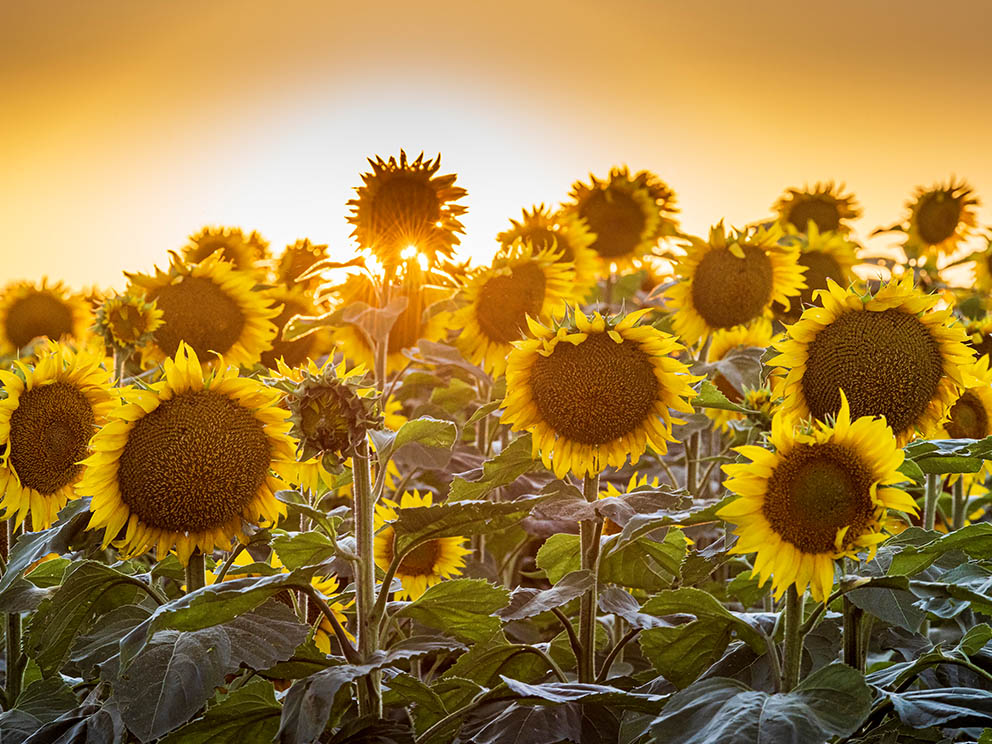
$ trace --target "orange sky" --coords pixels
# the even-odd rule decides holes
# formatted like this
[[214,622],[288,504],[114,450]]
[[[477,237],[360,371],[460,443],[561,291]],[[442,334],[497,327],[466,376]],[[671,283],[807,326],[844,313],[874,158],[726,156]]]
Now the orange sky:
[[[571,182],[619,163],[657,171],[678,193],[684,228],[699,233],[721,217],[736,225],[764,217],[784,187],[829,179],[844,180],[866,209],[859,232],[898,220],[911,188],[956,175],[967,178],[987,204],[992,204],[992,68],[987,39],[992,2],[848,0],[817,4],[776,0],[687,2],[577,0],[483,3],[382,0],[374,4],[253,0],[138,2],[125,0],[0,3],[0,240],[4,261],[0,281],[48,275],[74,283],[122,286],[121,270],[147,270],[204,224],[230,224],[258,230],[278,248],[301,236],[328,243],[341,255],[349,251],[345,206],[371,153],[442,152],[443,172],[455,171],[469,192],[464,249],[484,258],[493,251],[493,238],[523,206],[565,199]],[[992,223],[992,211],[982,208],[982,224]]]

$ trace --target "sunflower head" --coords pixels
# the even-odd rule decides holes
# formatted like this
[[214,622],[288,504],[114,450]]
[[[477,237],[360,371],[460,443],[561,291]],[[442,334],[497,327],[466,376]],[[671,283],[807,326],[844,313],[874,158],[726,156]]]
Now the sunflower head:
[[947,419],[942,423],[943,433],[949,438],[962,438],[981,439],[992,434],[992,373],[989,368],[989,356],[982,356],[977,362],[964,368],[965,385],[960,395],[947,412]]
[[458,218],[467,211],[466,207],[455,202],[466,195],[465,189],[455,186],[456,174],[437,176],[441,158],[425,159],[422,152],[415,160],[409,160],[402,149],[399,158],[391,157],[387,161],[378,156],[369,160],[372,170],[362,175],[363,185],[357,188],[357,197],[347,203],[353,209],[347,220],[355,227],[352,235],[363,248],[371,251],[388,271],[400,263],[402,252],[412,245],[433,264],[439,256],[450,259],[454,246],[459,243],[458,233],[463,232],[463,226]]
[[689,401],[695,394],[689,384],[699,379],[689,375],[687,367],[674,357],[685,348],[673,337],[648,325],[635,325],[647,310],[610,318],[597,314],[589,318],[577,310],[572,318],[550,328],[528,318],[532,337],[514,344],[506,369],[507,390],[502,421],[516,430],[530,431],[533,436],[533,453],[560,478],[570,471],[579,476],[596,473],[606,466],[621,467],[628,457],[633,465],[650,445],[660,454],[667,452],[667,441],[673,441],[671,427],[674,420],[671,411],[692,412]]
[[[454,536],[427,541],[415,548],[401,560],[395,575],[402,583],[402,591],[396,592],[395,599],[416,600],[431,586],[460,573],[465,563],[465,557],[472,552],[465,544],[465,538]],[[415,490],[404,492],[399,502],[384,498],[375,506],[375,526],[377,531],[374,541],[374,554],[376,565],[385,572],[394,558],[395,531],[388,523],[396,520],[398,516],[397,510],[432,506],[434,496],[428,492],[421,494]]]
[[102,302],[97,311],[94,329],[97,334],[102,337],[108,348],[130,351],[144,346],[152,340],[154,332],[163,324],[163,314],[154,301],[149,302],[142,296],[125,294],[111,296]]
[[45,338],[55,341],[65,339],[79,343],[86,339],[92,318],[88,303],[84,298],[74,295],[60,282],[50,283],[46,278],[39,283],[27,282],[15,282],[7,285],[0,293],[0,354],[11,355],[26,347],[36,338]]
[[799,262],[799,249],[796,244],[781,240],[783,233],[778,225],[726,232],[722,222],[711,229],[708,240],[692,237],[686,248],[686,255],[679,260],[675,270],[683,279],[669,289],[666,295],[675,310],[673,324],[678,335],[691,343],[703,338],[714,332],[746,325],[770,313],[773,303],[779,303],[787,308],[805,285],[803,275],[806,269]]
[[762,585],[771,577],[776,598],[792,585],[800,594],[809,587],[815,600],[824,601],[830,595],[834,579],[834,561],[842,557],[858,559],[864,552],[873,557],[889,523],[888,510],[913,513],[918,510],[912,497],[892,485],[906,480],[898,469],[905,456],[883,420],[865,416],[853,420],[844,395],[835,422],[819,422],[803,430],[795,430],[781,413],[773,418],[769,449],[749,444],[736,450],[751,462],[722,466],[728,477],[724,486],[741,497],[719,510],[718,516],[737,525],[735,532],[740,538],[731,552],[741,554],[755,553],[752,575],[758,576]]
[[198,263],[215,254],[219,254],[220,258],[231,263],[240,271],[254,271],[259,268],[259,264],[267,259],[269,244],[258,232],[252,231],[247,237],[239,227],[205,227],[200,231],[190,236],[189,243],[181,250],[185,262],[192,264]]
[[301,283],[305,289],[312,291],[322,282],[316,277],[301,281],[300,277],[318,262],[327,258],[328,245],[315,245],[308,239],[297,240],[294,244],[287,246],[276,262],[274,267],[275,281],[287,287],[293,287]]
[[102,358],[84,352],[74,353],[66,347],[53,345],[32,368],[16,362],[15,371],[0,371],[0,377],[6,396],[0,403],[0,488],[4,492],[0,507],[4,518],[15,517],[18,526],[30,512],[33,530],[48,528],[70,498],[74,498],[76,485],[83,473],[83,466],[79,464],[87,455],[91,438],[117,403],[108,372],[101,367]]
[[976,225],[976,215],[975,208],[979,202],[970,186],[964,181],[957,182],[953,178],[945,184],[936,184],[929,188],[918,187],[907,207],[910,211],[908,236],[906,244],[907,253],[914,255],[932,251],[940,255],[951,255]]
[[832,280],[844,287],[849,286],[856,278],[852,268],[858,263],[857,253],[861,247],[840,232],[820,232],[815,223],[811,223],[807,232],[790,234],[784,239],[798,245],[800,251],[798,259],[799,264],[807,269],[804,274],[806,287],[802,289],[798,298],[792,300],[788,308],[780,304],[775,305],[776,316],[784,323],[791,323],[798,320],[804,308],[814,304],[814,291],[827,288],[827,280]]
[[980,359],[984,356],[988,356],[992,357],[992,313],[985,316],[968,322],[965,328],[967,339],[966,344],[973,349],[977,358]]
[[266,291],[272,303],[282,309],[273,319],[277,332],[271,348],[263,352],[260,360],[263,365],[270,369],[275,369],[277,360],[282,359],[290,367],[297,367],[304,364],[308,359],[316,358],[330,349],[329,335],[324,328],[291,341],[283,340],[282,334],[286,326],[293,317],[298,315],[315,316],[320,312],[309,294],[299,285],[288,287],[284,285],[278,285]]
[[802,189],[789,188],[772,207],[778,214],[779,221],[784,224],[789,231],[801,233],[807,232],[810,224],[814,224],[818,232],[823,233],[832,232],[844,235],[851,230],[846,221],[857,219],[861,214],[861,210],[851,194],[843,194],[844,188],[843,184],[836,186],[833,182],[818,183],[811,189],[808,185]]
[[973,353],[965,344],[966,336],[948,310],[933,309],[940,299],[915,290],[911,273],[884,285],[874,296],[864,296],[830,281],[828,290],[818,290],[817,299],[821,306],[805,310],[800,321],[788,327],[788,338],[775,345],[781,353],[769,363],[782,366],[787,372],[781,387],[784,410],[797,418],[823,419],[840,411],[842,387],[854,416],[884,416],[902,444],[919,431],[925,436],[931,435],[964,384],[962,366],[973,361]]
[[497,239],[501,245],[501,253],[513,253],[515,246],[522,242],[530,243],[536,252],[549,251],[556,255],[556,262],[570,264],[575,268],[575,282],[584,289],[589,289],[594,285],[600,273],[601,263],[596,252],[591,247],[596,237],[589,229],[587,223],[568,211],[553,212],[542,204],[533,207],[532,211],[522,210],[522,218],[519,222],[511,219],[511,229],[498,234]]
[[[707,361],[712,365],[720,362],[735,351],[750,348],[769,348],[775,339],[771,322],[767,319],[761,318],[748,325],[714,333],[708,351]],[[718,364],[714,369],[711,379],[715,387],[732,403],[744,405],[745,394],[750,390],[730,381],[719,369]],[[743,419],[745,414],[717,409],[704,409],[705,414],[710,417],[721,430],[729,432],[729,421]]]

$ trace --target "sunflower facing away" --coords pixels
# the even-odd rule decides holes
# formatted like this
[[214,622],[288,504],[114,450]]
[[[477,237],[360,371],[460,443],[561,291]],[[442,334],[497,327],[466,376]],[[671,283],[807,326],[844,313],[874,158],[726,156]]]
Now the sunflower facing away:
[[88,303],[84,298],[71,294],[61,282],[50,283],[44,278],[40,283],[26,282],[15,282],[7,285],[0,293],[0,354],[8,355],[16,353],[28,345],[35,338],[43,337],[55,341],[63,339],[79,342],[85,340],[92,318]]
[[907,480],[898,470],[905,456],[883,420],[865,416],[852,421],[850,410],[844,397],[833,426],[819,421],[806,431],[793,431],[785,416],[775,415],[770,438],[774,451],[753,445],[736,448],[750,463],[724,465],[727,489],[741,497],[719,510],[718,516],[737,525],[735,532],[740,538],[730,552],[738,554],[755,553],[752,575],[757,575],[762,586],[770,576],[776,599],[793,584],[801,595],[808,586],[815,601],[826,601],[834,582],[834,561],[842,557],[856,559],[865,551],[871,560],[888,527],[887,510],[914,513],[918,510],[912,497],[891,485]]
[[300,281],[300,277],[315,264],[327,258],[328,245],[324,244],[314,244],[308,239],[302,239],[287,247],[275,262],[274,271],[276,282],[290,288],[300,283],[307,289],[311,291],[321,284],[322,280],[318,277]]
[[100,357],[84,352],[74,353],[67,348],[55,345],[32,368],[15,362],[18,373],[0,369],[0,378],[7,397],[0,402],[0,443],[4,451],[0,463],[0,488],[4,492],[0,507],[3,519],[14,517],[18,527],[30,512],[32,530],[48,528],[70,498],[74,498],[76,485],[83,474],[83,467],[79,463],[88,453],[91,438],[117,403],[108,372],[102,368]]
[[[402,590],[395,593],[396,600],[416,600],[431,586],[438,584],[443,580],[460,574],[465,562],[465,557],[472,552],[465,545],[465,538],[456,536],[430,540],[418,546],[401,561],[395,577],[401,581]],[[394,558],[395,531],[388,523],[398,519],[397,509],[432,506],[433,496],[428,492],[422,495],[415,490],[404,492],[399,503],[384,498],[375,506],[375,523],[374,556],[376,565],[385,572]]]
[[282,340],[281,334],[288,322],[296,315],[315,316],[319,314],[319,310],[301,284],[290,287],[284,286],[277,286],[265,291],[274,306],[282,306],[279,314],[273,318],[277,333],[272,343],[272,348],[263,351],[260,362],[269,369],[275,369],[277,360],[282,359],[290,367],[297,367],[304,364],[310,359],[317,358],[331,349],[329,334],[324,328],[291,341]]
[[148,302],[144,297],[125,294],[111,296],[101,303],[96,313],[95,332],[102,337],[108,348],[133,350],[150,342],[153,334],[162,324],[162,311],[158,309],[154,301]]
[[[769,348],[775,339],[771,322],[765,318],[761,318],[748,325],[714,333],[708,351],[707,361],[711,364],[722,360],[735,350],[747,348]],[[746,390],[739,389],[718,370],[712,377],[713,385],[732,403],[743,404]],[[713,420],[715,425],[723,431],[729,431],[728,421],[744,418],[745,414],[719,409],[703,409],[704,413]]]
[[812,190],[808,185],[802,189],[789,188],[779,199],[772,208],[777,212],[779,221],[792,231],[806,233],[811,221],[820,233],[831,232],[845,234],[850,231],[850,226],[845,221],[857,219],[861,214],[861,210],[852,195],[842,193],[844,189],[843,184],[837,186],[832,182],[816,183]]
[[294,459],[288,412],[278,406],[279,393],[252,379],[239,377],[236,367],[225,367],[206,377],[194,350],[182,343],[175,357],[164,362],[164,379],[147,390],[131,389],[123,391],[126,404],[112,413],[112,420],[92,439],[93,454],[84,461],[87,468],[77,492],[92,497],[89,529],[104,529],[103,547],[113,542],[130,558],[155,547],[160,559],[174,546],[183,565],[196,549],[208,554],[217,547],[228,549],[232,538],[244,536],[245,525],[276,521],[286,510],[273,495],[282,485],[272,470],[287,471]]
[[240,271],[256,271],[260,269],[260,264],[267,259],[269,244],[256,230],[246,236],[240,228],[220,227],[216,228],[204,227],[201,231],[189,237],[189,243],[183,248],[182,255],[187,263],[199,263],[215,253],[222,259],[231,263]]
[[802,289],[798,298],[792,299],[788,309],[781,305],[775,305],[776,316],[784,323],[791,323],[797,321],[806,307],[814,304],[813,296],[816,290],[827,288],[827,280],[832,279],[845,288],[857,279],[852,269],[858,263],[857,252],[860,246],[840,233],[834,232],[821,232],[813,223],[807,233],[789,235],[784,239],[788,242],[795,242],[800,248],[798,263],[806,268],[804,279],[806,287]]
[[532,243],[536,252],[550,250],[557,255],[556,262],[573,264],[575,273],[576,294],[583,295],[594,286],[601,272],[602,263],[591,246],[596,239],[584,220],[579,219],[575,214],[564,211],[553,212],[542,204],[533,207],[532,211],[522,210],[522,218],[519,222],[511,219],[512,228],[496,235],[501,245],[501,253],[512,252],[514,245],[521,241]]
[[687,366],[673,357],[685,349],[675,338],[648,325],[634,325],[647,310],[608,320],[598,313],[588,319],[580,310],[574,313],[574,323],[550,329],[528,318],[532,338],[516,342],[507,364],[503,422],[533,434],[533,454],[560,478],[570,471],[579,476],[600,472],[606,466],[621,467],[628,457],[634,465],[649,445],[660,454],[666,453],[674,419],[670,409],[688,413],[693,410],[688,401],[696,395],[689,384],[699,379],[689,375]]
[[440,155],[426,161],[422,152],[415,160],[409,161],[405,152],[401,150],[399,160],[392,156],[387,161],[378,156],[368,160],[373,170],[362,175],[363,185],[356,188],[357,197],[347,203],[353,209],[347,220],[355,227],[352,234],[361,247],[372,252],[389,271],[401,262],[401,253],[411,245],[428,258],[429,265],[435,265],[438,255],[450,259],[454,245],[459,245],[458,233],[463,232],[463,226],[458,218],[467,211],[467,207],[454,203],[466,195],[465,189],[455,186],[456,174],[437,176],[440,165]]
[[936,184],[928,189],[919,186],[907,207],[910,211],[907,247],[910,253],[915,248],[917,252],[934,251],[939,255],[948,255],[954,253],[959,243],[967,237],[976,224],[975,208],[979,202],[970,186],[964,181],[956,183],[953,179],[946,184]]
[[863,297],[830,281],[829,288],[816,293],[820,306],[805,310],[800,321],[788,328],[789,338],[775,345],[781,353],[770,361],[788,370],[782,386],[783,409],[795,418],[823,419],[841,409],[840,388],[844,388],[853,416],[883,416],[902,445],[917,431],[930,437],[965,382],[961,367],[973,361],[973,352],[966,346],[964,330],[954,321],[950,310],[933,310],[940,298],[914,290],[911,273],[884,285],[874,296]]
[[530,243],[518,243],[505,255],[496,255],[491,266],[472,275],[462,290],[466,304],[451,315],[449,326],[461,330],[455,341],[465,357],[494,377],[500,377],[506,369],[506,357],[512,350],[512,343],[527,336],[527,317],[547,323],[554,314],[561,315],[566,302],[581,300],[575,293],[574,273],[570,264],[557,262],[551,250],[538,251]]
[[686,255],[679,260],[675,270],[683,279],[668,290],[667,296],[674,309],[673,325],[678,335],[691,344],[714,332],[748,324],[770,313],[773,302],[787,307],[805,285],[803,275],[805,268],[799,262],[799,249],[797,245],[780,242],[782,231],[778,225],[727,234],[722,222],[712,228],[707,241],[691,236]]
[[148,361],[158,363],[175,354],[184,341],[206,363],[212,363],[217,353],[229,364],[250,366],[259,361],[263,351],[270,349],[277,330],[272,320],[280,312],[271,306],[269,297],[263,292],[256,290],[256,276],[237,270],[216,252],[197,264],[187,264],[174,255],[168,271],[156,270],[155,275],[127,274],[130,281],[129,294],[143,294],[148,301],[154,301],[162,314],[163,325],[155,331],[154,342],[145,349]]

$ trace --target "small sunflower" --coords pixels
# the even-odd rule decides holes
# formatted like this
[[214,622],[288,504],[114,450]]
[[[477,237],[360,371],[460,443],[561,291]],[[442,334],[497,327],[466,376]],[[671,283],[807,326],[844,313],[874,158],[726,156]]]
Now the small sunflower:
[[572,202],[564,206],[564,211],[583,220],[597,237],[591,247],[607,265],[621,269],[636,267],[642,256],[651,252],[661,236],[674,233],[677,226],[671,215],[676,212],[673,195],[668,203],[659,202],[660,191],[651,187],[658,185],[643,172],[632,177],[626,168],[612,168],[607,179],[602,181],[590,174],[590,183],[575,182],[570,195]]
[[778,213],[778,220],[792,230],[801,233],[806,233],[811,222],[820,233],[832,232],[844,235],[850,231],[850,226],[844,221],[856,219],[861,216],[861,210],[852,195],[842,193],[844,189],[843,184],[837,186],[832,182],[817,184],[811,189],[808,185],[802,189],[789,188],[779,199],[772,208]]
[[647,325],[634,325],[647,310],[608,320],[597,313],[590,319],[577,310],[573,324],[552,329],[528,319],[532,337],[514,344],[506,369],[507,390],[502,421],[516,430],[527,430],[533,434],[533,453],[560,478],[570,471],[579,476],[596,473],[606,466],[621,467],[628,458],[634,465],[650,444],[661,455],[667,451],[667,441],[672,441],[672,409],[687,413],[693,410],[688,401],[696,394],[689,385],[698,379],[689,375],[687,366],[674,357],[685,348],[672,336]]
[[589,229],[585,221],[580,219],[574,214],[563,211],[555,213],[542,204],[533,207],[532,211],[522,210],[522,221],[510,220],[512,228],[497,235],[503,253],[512,253],[515,245],[521,241],[530,243],[537,252],[548,250],[556,254],[556,262],[574,265],[577,293],[583,294],[594,286],[601,272],[601,263],[596,252],[590,247],[597,238]]
[[968,322],[965,328],[965,332],[967,336],[967,345],[972,348],[979,359],[985,356],[992,356],[992,314],[988,314],[981,318]]
[[507,255],[496,256],[491,267],[475,273],[462,289],[466,304],[451,315],[449,326],[461,330],[455,342],[467,359],[495,377],[501,376],[505,370],[507,356],[512,350],[512,343],[527,336],[527,317],[547,323],[554,313],[560,315],[566,303],[582,299],[575,294],[575,274],[570,264],[557,262],[551,250],[539,251],[529,243],[516,243]]
[[[771,322],[767,319],[761,318],[749,325],[714,333],[708,351],[707,361],[712,364],[723,359],[732,351],[743,348],[767,348],[771,346],[776,337],[773,331]],[[716,372],[712,379],[713,384],[732,403],[743,405],[746,390],[738,390],[721,372]],[[717,427],[724,431],[729,431],[728,421],[743,419],[745,414],[717,409],[704,409],[704,413],[712,419]]]
[[278,406],[279,393],[252,379],[239,377],[236,367],[225,367],[206,377],[193,349],[182,343],[175,357],[164,362],[164,379],[147,390],[124,390],[126,404],[113,413],[112,420],[92,439],[93,454],[82,463],[88,467],[77,489],[80,494],[92,496],[90,529],[104,529],[103,547],[114,541],[129,558],[155,548],[160,559],[174,546],[181,562],[185,564],[195,549],[208,554],[217,547],[228,548],[233,537],[243,538],[245,523],[275,522],[286,510],[273,494],[283,486],[272,470],[286,471],[294,461],[288,413]]
[[129,294],[143,294],[148,301],[154,301],[161,312],[163,323],[154,333],[154,342],[145,349],[147,360],[157,364],[176,354],[181,344],[186,342],[199,357],[212,362],[216,352],[229,364],[251,366],[259,361],[262,353],[271,348],[277,329],[272,321],[278,314],[278,309],[270,307],[270,298],[263,292],[256,290],[255,275],[238,270],[216,253],[195,264],[187,264],[174,255],[168,271],[156,270],[155,275],[127,274],[130,281]]
[[[617,497],[635,490],[635,489],[649,487],[654,488],[658,488],[660,484],[659,478],[656,476],[649,480],[648,476],[634,471],[626,484],[626,488],[622,491],[617,488],[613,482],[607,482],[605,490],[601,490],[597,498],[602,499],[613,497]],[[608,518],[605,518],[603,526],[603,535],[609,536],[621,533],[623,528]]]
[[806,268],[804,276],[806,287],[802,289],[798,298],[792,300],[788,309],[781,305],[775,305],[776,316],[784,323],[791,323],[797,321],[805,308],[814,304],[814,291],[827,288],[827,280],[831,279],[845,287],[850,286],[856,278],[852,268],[858,263],[857,252],[861,246],[838,232],[821,233],[814,222],[807,233],[791,235],[784,239],[789,242],[795,242],[800,248],[798,263]]
[[347,203],[353,209],[347,220],[355,227],[352,235],[361,247],[372,252],[388,270],[401,263],[401,253],[410,246],[414,246],[433,266],[438,256],[450,259],[455,245],[460,244],[457,234],[463,232],[463,226],[458,218],[467,211],[467,207],[454,203],[466,195],[465,189],[455,186],[456,174],[435,176],[440,167],[440,156],[425,160],[423,153],[410,162],[401,149],[399,160],[392,156],[386,161],[379,157],[368,159],[373,171],[362,175],[363,185],[356,188],[357,197]]
[[[395,593],[396,600],[416,600],[431,586],[438,584],[443,580],[460,574],[465,564],[465,557],[472,552],[465,544],[465,538],[456,536],[430,540],[418,546],[401,561],[396,574],[402,585],[402,590]],[[375,521],[374,556],[376,565],[385,572],[394,558],[395,531],[388,523],[398,519],[397,510],[416,507],[430,507],[433,503],[433,495],[428,492],[422,495],[417,490],[404,492],[399,503],[384,498],[375,506]]]
[[803,275],[805,268],[799,262],[798,245],[780,242],[783,230],[777,225],[726,234],[722,222],[710,229],[709,240],[691,237],[685,256],[679,260],[675,270],[683,279],[668,290],[667,296],[675,310],[673,324],[677,334],[688,342],[693,343],[716,331],[742,326],[770,314],[773,303],[778,303],[789,309],[791,298],[798,296],[805,285]]
[[852,421],[850,410],[844,397],[833,425],[817,421],[807,431],[793,431],[787,419],[779,413],[773,420],[770,440],[774,451],[750,444],[736,449],[752,462],[724,465],[727,489],[741,497],[719,510],[718,516],[737,525],[735,532],[740,539],[730,552],[738,554],[756,553],[752,572],[763,586],[770,575],[776,599],[793,584],[801,595],[808,586],[815,601],[825,601],[832,591],[836,561],[843,556],[857,560],[864,551],[871,560],[889,525],[887,510],[917,513],[916,502],[905,492],[891,485],[907,480],[898,470],[905,456],[883,420],[865,416]]
[[301,283],[306,289],[311,291],[321,284],[321,279],[315,277],[301,282],[300,277],[318,262],[327,258],[328,245],[324,244],[318,245],[313,243],[308,239],[302,239],[287,247],[276,261],[274,269],[275,281],[287,287],[292,287]]
[[50,283],[46,278],[39,283],[27,282],[15,282],[7,285],[0,293],[0,354],[13,355],[25,347],[34,339],[41,337],[56,341],[64,339],[79,343],[86,339],[92,318],[88,302],[83,298],[72,294],[61,282]]
[[946,184],[936,184],[929,189],[918,187],[912,199],[906,206],[910,210],[907,246],[911,251],[915,248],[917,252],[935,251],[938,255],[949,255],[955,252],[960,242],[967,237],[976,224],[975,208],[979,202],[970,186],[964,181],[956,182],[952,179]]
[[204,227],[201,231],[189,237],[189,242],[182,250],[183,259],[190,264],[198,263],[215,254],[219,254],[220,258],[231,263],[241,271],[257,271],[268,256],[269,243],[258,233],[254,231],[246,236],[240,228],[220,227],[216,228]]
[[992,293],[992,234],[985,236],[986,242],[986,247],[982,250],[974,253],[971,257],[973,261],[972,266],[975,287],[986,294]]
[[291,287],[283,286],[275,286],[265,292],[274,305],[283,307],[273,319],[277,332],[271,348],[263,352],[260,360],[263,365],[270,369],[275,369],[277,360],[282,359],[290,367],[297,367],[304,364],[310,359],[316,358],[327,352],[331,347],[329,335],[324,328],[291,341],[282,340],[281,334],[290,319],[297,315],[316,316],[320,312],[309,294],[299,284]]
[[83,466],[78,463],[88,454],[90,440],[117,403],[109,373],[101,367],[101,357],[84,352],[74,353],[66,347],[54,345],[33,368],[15,362],[18,373],[0,370],[0,379],[7,397],[0,401],[0,443],[4,451],[0,459],[0,489],[4,490],[0,506],[3,520],[15,516],[15,526],[19,526],[30,512],[32,529],[39,530],[50,526],[69,499],[75,498],[77,484],[83,474]]
[[829,288],[816,293],[820,306],[805,310],[800,321],[787,328],[789,338],[775,345],[781,353],[770,362],[788,370],[782,386],[783,408],[794,417],[822,419],[839,411],[843,387],[854,416],[884,416],[902,445],[918,431],[924,436],[931,435],[965,382],[961,367],[973,361],[973,353],[966,345],[964,330],[955,323],[950,310],[933,310],[940,298],[914,290],[911,273],[884,285],[874,296],[862,296],[829,280]]
[[947,420],[943,422],[941,435],[945,435],[949,438],[962,438],[981,439],[992,434],[992,373],[989,368],[989,356],[983,355],[977,362],[964,368],[966,383],[960,396],[949,409]]
[[95,332],[102,337],[108,348],[126,349],[131,350],[145,345],[151,341],[153,334],[163,323],[163,314],[154,301],[148,302],[144,297],[127,294],[110,296],[100,304],[96,314]]

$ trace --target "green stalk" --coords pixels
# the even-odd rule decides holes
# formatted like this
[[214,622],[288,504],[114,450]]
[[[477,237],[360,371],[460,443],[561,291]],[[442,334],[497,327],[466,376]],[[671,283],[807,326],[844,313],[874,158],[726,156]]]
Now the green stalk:
[[863,611],[852,603],[845,595],[843,600],[843,659],[846,664],[864,673],[863,660],[864,656],[861,651],[861,629],[863,617]]
[[199,549],[195,549],[191,555],[185,569],[186,575],[186,590],[187,594],[205,586],[205,557]]
[[934,530],[936,514],[937,504],[940,493],[940,476],[936,474],[926,474],[924,509],[923,522],[923,528],[927,530]]
[[[373,547],[374,543],[374,502],[372,496],[371,475],[367,440],[363,442],[353,456],[354,523],[355,523],[357,562],[355,574],[358,652],[364,663],[378,650],[379,639],[378,624],[375,620],[375,568]],[[382,717],[381,675],[374,671],[366,679],[365,684],[358,684],[359,716]]]
[[[5,652],[6,668],[5,697],[9,708],[15,704],[22,688],[24,664],[21,649],[21,635],[22,629],[20,612],[11,612],[6,615],[5,639],[6,643]],[[17,532],[14,526],[13,518],[7,520],[5,529],[6,537],[6,553],[3,557],[6,565],[9,558],[9,551],[15,540]]]
[[699,434],[694,432],[684,443],[685,464],[686,472],[686,489],[691,496],[695,497],[698,486],[697,481]]
[[803,645],[803,636],[801,632],[805,596],[805,592],[800,597],[794,585],[789,587],[786,595],[784,641],[784,656],[783,667],[782,692],[789,692],[799,684]]
[[[580,600],[579,639],[581,653],[578,663],[578,682],[583,683],[593,683],[596,677],[595,660],[596,615],[598,598],[597,593],[600,539],[603,523],[601,518],[579,521],[581,554],[581,568],[592,572],[594,576],[593,584],[582,596]],[[594,503],[598,498],[600,474],[585,475],[583,492],[587,502]]]
[[967,518],[967,510],[968,498],[964,491],[963,478],[959,476],[952,486],[952,529],[956,530],[963,527]]

